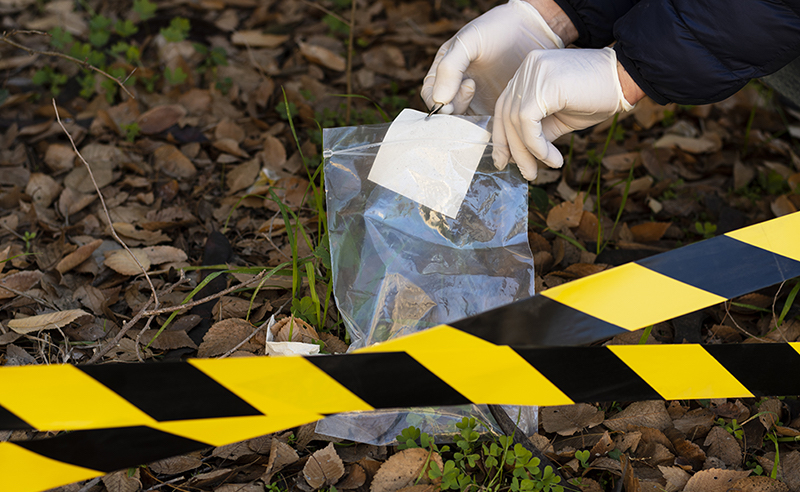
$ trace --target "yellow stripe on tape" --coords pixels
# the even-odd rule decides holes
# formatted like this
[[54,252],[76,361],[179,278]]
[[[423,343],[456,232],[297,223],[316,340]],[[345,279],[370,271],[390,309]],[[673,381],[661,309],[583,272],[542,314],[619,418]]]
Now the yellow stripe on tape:
[[216,446],[220,446],[249,439],[313,422],[322,419],[323,415],[305,411],[288,414],[282,409],[276,408],[281,413],[275,413],[265,416],[256,416],[190,420],[163,422],[150,426],[159,430]]
[[727,233],[726,236],[795,260],[800,261],[800,212],[787,215],[765,222]]
[[754,397],[751,392],[746,388],[715,359],[699,345],[636,345],[632,346],[612,345],[607,347],[666,400],[694,399],[699,397],[714,398]]
[[56,365],[54,366],[24,366],[3,368],[3,376],[0,380],[0,405],[21,416],[32,426],[39,429],[58,430],[67,430],[101,428],[121,426],[150,425],[156,421],[121,397],[75,367],[68,365]]
[[284,414],[297,413],[304,416],[311,413],[320,414],[329,414],[352,411],[373,410],[371,406],[307,360],[300,357],[290,356],[288,357],[249,357],[226,359],[224,365],[213,359],[191,359],[190,363],[266,415],[274,414],[277,410]]
[[[7,492],[36,492],[51,488],[55,486],[84,480],[103,475],[102,472],[72,465],[47,458],[11,443],[0,441],[0,491]],[[7,464],[13,465],[13,469],[5,468]],[[80,449],[75,451],[80,454]]]
[[[409,337],[404,337],[361,349],[357,352],[374,352],[403,351],[407,353],[469,400],[478,402],[517,405],[562,405],[575,403],[559,389],[509,347],[495,345],[446,325],[441,325]],[[444,349],[453,356],[443,358],[442,353]],[[526,391],[525,387],[534,387],[536,392]],[[460,364],[458,358],[464,358]]]
[[629,263],[606,271],[546,290],[542,295],[580,311],[628,330],[633,331],[659,322],[722,302],[727,299],[676,280],[633,263]]

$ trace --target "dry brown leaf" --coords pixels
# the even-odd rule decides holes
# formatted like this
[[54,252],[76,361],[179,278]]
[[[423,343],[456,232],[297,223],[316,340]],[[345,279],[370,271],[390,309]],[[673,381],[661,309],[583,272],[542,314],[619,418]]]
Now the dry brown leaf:
[[342,461],[336,452],[332,442],[326,447],[315,452],[308,459],[303,469],[303,475],[309,485],[314,489],[318,489],[325,485],[329,486],[335,484],[344,474],[344,466]]
[[76,155],[72,147],[68,145],[55,143],[48,146],[47,150],[44,157],[44,162],[53,173],[56,174],[69,170],[73,167]]
[[129,470],[127,469],[111,473],[103,476],[102,480],[108,492],[136,492],[141,490],[142,484],[140,480],[140,472],[139,468],[135,468],[133,474],[129,475]]
[[636,477],[630,458],[625,454],[621,454],[620,459],[622,472],[624,491],[627,492],[641,492],[641,487],[639,479]]
[[715,413],[706,408],[701,407],[690,411],[679,418],[673,420],[674,427],[685,435],[692,439],[706,435],[713,425],[715,418]]
[[79,286],[74,292],[72,298],[79,301],[83,306],[88,308],[96,315],[103,315],[103,304],[106,302],[107,298],[101,290],[87,283]]
[[223,484],[218,487],[214,488],[214,492],[263,492],[265,487],[261,484],[253,483],[229,483],[227,484]]
[[149,246],[151,247],[140,248],[147,256],[152,265],[159,265],[164,263],[185,261],[188,257],[184,251],[178,248],[171,246]]
[[366,481],[366,473],[363,467],[356,463],[346,467],[346,476],[335,485],[337,489],[347,490],[356,489],[362,486]]
[[651,427],[656,429],[663,430],[671,426],[672,422],[667,411],[663,401],[642,401],[640,402],[634,402],[621,412],[604,420],[603,425],[614,431],[622,431],[627,430],[629,426],[634,426]]
[[778,480],[765,476],[749,476],[736,481],[726,492],[791,492],[792,490],[788,485]]
[[585,403],[578,403],[580,404],[558,406],[542,407],[541,412],[542,424],[546,432],[555,432],[563,436],[568,436],[586,428],[591,428],[598,425],[604,421],[604,412],[596,407]]
[[215,304],[212,312],[215,319],[240,318],[246,318],[249,311],[251,313],[260,306],[260,302],[256,301],[251,304],[251,300],[228,296],[224,296]]
[[185,331],[171,330],[166,330],[159,334],[157,329],[149,329],[144,332],[141,337],[142,343],[158,350],[172,350],[185,347],[196,349],[198,347]]
[[432,484],[418,484],[416,485],[412,485],[401,489],[396,492],[437,492],[441,490],[439,486]]
[[776,217],[787,215],[793,213],[797,211],[797,208],[787,196],[788,195],[781,195],[776,198],[770,205],[770,209]]
[[295,342],[312,343],[320,338],[315,328],[299,318],[293,316],[289,316],[275,323],[270,329],[273,334],[273,340],[277,342],[283,342],[290,341]]
[[98,198],[97,197],[96,193],[82,193],[66,186],[59,197],[58,206],[59,211],[66,217],[68,217],[82,210]]
[[278,439],[272,439],[267,465],[264,473],[260,478],[266,483],[270,483],[272,476],[280,471],[287,466],[298,461],[299,457],[297,453],[292,447]]
[[309,62],[319,64],[329,69],[341,72],[345,70],[346,66],[346,60],[341,56],[324,47],[302,42],[298,42],[301,55],[309,61]]
[[63,327],[83,316],[92,316],[88,313],[80,309],[76,310],[69,310],[43,314],[19,319],[9,320],[6,325],[17,333],[26,334],[41,330],[59,328]]
[[720,149],[721,143],[707,136],[695,137],[689,137],[673,134],[666,134],[655,142],[653,145],[654,148],[664,148],[677,147],[687,152],[694,154],[714,152]]
[[43,275],[42,271],[37,270],[33,271],[24,271],[11,274],[5,276],[0,279],[0,299],[8,299],[16,297],[17,294],[1,287],[5,286],[20,292],[25,292],[32,288],[35,284],[39,282]]
[[606,431],[601,438],[592,448],[590,452],[590,457],[594,458],[602,456],[614,449],[615,445],[608,432]]
[[706,455],[702,448],[696,444],[690,441],[688,441],[682,433],[674,428],[670,428],[665,431],[677,454],[691,464],[693,469],[697,470],[701,468],[706,460]]
[[370,492],[395,492],[401,489],[415,484],[418,477],[422,476],[420,483],[425,484],[432,483],[426,473],[422,473],[423,467],[430,464],[429,459],[434,462],[442,469],[443,465],[441,457],[438,453],[429,454],[427,450],[420,448],[412,448],[403,450],[389,458],[381,467],[375,475],[370,488]]
[[251,456],[255,454],[253,450],[250,447],[247,441],[242,441],[240,442],[232,443],[227,445],[219,446],[214,449],[211,454],[212,456],[228,460],[234,461],[245,456]]
[[224,138],[213,141],[213,147],[222,152],[235,156],[243,158],[247,158],[248,154],[240,148],[237,141],[229,138]]
[[642,437],[642,433],[638,431],[628,431],[622,433],[615,436],[615,443],[616,448],[622,452],[626,452],[630,449],[635,451]]
[[[131,249],[129,253],[126,249],[119,249],[108,251],[105,253],[106,257],[104,261],[105,265],[118,273],[129,276],[136,275],[143,273],[142,268],[146,271],[150,269],[151,263],[147,255],[143,250],[135,248]],[[131,256],[131,252],[133,255],[136,259]]]
[[238,166],[232,168],[228,174],[226,181],[228,185],[228,193],[234,193],[253,185],[260,171],[259,164],[257,159],[253,159]]
[[121,222],[114,222],[114,228],[119,235],[131,240],[135,240],[135,244],[126,240],[127,245],[139,245],[141,244],[152,245],[173,240],[170,236],[158,230],[154,231],[139,229],[135,226],[129,223]]
[[74,251],[66,256],[56,265],[56,269],[59,273],[63,274],[71,270],[79,265],[89,258],[92,254],[102,243],[102,239],[97,239],[89,243],[79,247]]
[[333,354],[342,353],[346,353],[349,347],[347,344],[334,335],[330,333],[323,332],[319,334],[321,339],[325,344],[325,352]]
[[710,431],[703,444],[704,446],[708,446],[707,455],[717,457],[730,467],[738,467],[742,462],[742,449],[735,437],[721,427],[715,426]]
[[214,132],[214,136],[216,140],[223,139],[231,139],[240,144],[245,138],[245,132],[240,125],[237,124],[229,118],[224,118],[216,125]]
[[186,115],[187,111],[183,106],[176,104],[167,104],[154,107],[139,116],[136,120],[139,126],[141,133],[145,135],[151,135],[160,133],[178,123],[178,121]]
[[689,479],[684,489],[684,492],[725,492],[737,481],[749,475],[751,471],[721,470],[723,469],[710,469],[699,471]]
[[31,173],[31,174],[25,189],[25,193],[30,196],[33,202],[41,207],[46,208],[50,206],[55,199],[61,193],[62,189],[61,185],[56,182],[53,178],[46,174],[40,173]]
[[660,240],[671,224],[670,222],[648,222],[631,226],[630,230],[636,242],[651,242]]
[[759,420],[768,432],[776,422],[780,420],[782,409],[782,403],[775,398],[770,398],[760,404],[758,408],[759,414]]
[[632,165],[638,166],[641,165],[640,152],[628,152],[608,156],[603,158],[602,162],[603,166],[610,170],[617,171],[628,171]]
[[236,45],[243,46],[267,48],[275,48],[281,45],[289,39],[289,35],[280,35],[266,34],[253,30],[243,30],[232,33],[231,42]]
[[182,455],[168,458],[148,464],[149,468],[159,474],[171,475],[180,473],[200,467],[203,463],[201,459],[195,456],[189,455]]
[[551,229],[557,231],[562,231],[568,228],[576,227],[580,224],[583,213],[583,204],[577,199],[573,202],[564,202],[551,209],[547,217],[547,226]]
[[689,473],[677,466],[663,466],[659,465],[658,467],[667,483],[666,482],[665,492],[677,492],[683,489],[690,478]]
[[170,145],[163,145],[154,151],[155,166],[166,174],[176,178],[190,178],[196,174],[196,168],[188,158],[178,149],[174,146]]
[[[253,332],[254,328],[250,323],[242,319],[232,318],[215,323],[205,335],[202,342],[199,347],[197,356],[201,358],[222,355],[235,347]],[[252,339],[245,344],[239,349],[248,351],[255,352],[258,348]]]

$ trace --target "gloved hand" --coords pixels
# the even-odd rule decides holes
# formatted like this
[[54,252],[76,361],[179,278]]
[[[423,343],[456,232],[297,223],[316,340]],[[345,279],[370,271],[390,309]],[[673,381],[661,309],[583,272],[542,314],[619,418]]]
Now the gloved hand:
[[441,46],[428,73],[424,79],[421,95],[428,107],[433,110],[434,104],[446,104],[439,112],[443,114],[463,114],[469,106],[475,114],[491,114],[496,100],[529,52],[533,50],[563,48],[564,44],[547,24],[542,16],[532,5],[523,0],[511,0],[507,3],[494,8],[464,26],[456,35]]
[[563,157],[551,142],[563,134],[595,125],[622,111],[629,111],[634,107],[625,99],[619,79],[615,52],[609,48],[597,49],[536,50],[529,54],[498,99],[495,108],[492,139],[494,164],[499,169],[504,169],[512,156],[526,179],[533,180],[537,175],[537,158],[554,169],[563,166]]

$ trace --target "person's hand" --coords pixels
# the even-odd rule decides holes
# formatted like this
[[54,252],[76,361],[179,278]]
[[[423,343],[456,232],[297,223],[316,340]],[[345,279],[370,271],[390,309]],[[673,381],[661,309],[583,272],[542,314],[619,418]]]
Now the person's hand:
[[463,114],[469,107],[475,114],[491,114],[496,100],[529,52],[533,50],[560,48],[564,47],[562,40],[550,27],[538,10],[525,0],[511,0],[506,4],[496,7],[467,24],[452,38],[443,44],[437,53],[431,67],[424,80],[421,94],[424,101],[430,109],[439,104],[445,105],[439,112],[443,114]]
[[495,108],[492,139],[494,164],[499,169],[504,169],[512,156],[523,176],[532,181],[537,177],[537,159],[554,168],[562,167],[563,157],[551,142],[563,134],[595,125],[622,111],[628,111],[634,107],[625,99],[620,82],[615,52],[611,48],[598,49],[535,50],[529,54],[498,99]]

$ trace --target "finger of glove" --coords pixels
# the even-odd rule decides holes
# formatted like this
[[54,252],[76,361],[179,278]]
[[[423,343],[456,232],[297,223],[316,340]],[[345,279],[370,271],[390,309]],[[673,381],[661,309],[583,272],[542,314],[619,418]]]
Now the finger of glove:
[[442,59],[449,50],[455,38],[451,38],[441,46],[437,52],[433,61],[427,73],[424,78],[421,93],[421,97],[429,109],[433,109],[434,104],[433,97],[433,89],[436,79],[436,73],[439,65]]
[[465,79],[461,85],[458,92],[452,102],[453,108],[453,114],[464,114],[467,110],[475,95],[476,85],[474,79]]
[[470,53],[479,53],[479,46],[474,46],[475,42],[471,40],[477,33],[477,29],[468,27],[465,31],[460,33],[453,39],[448,51],[442,58],[437,67],[432,96],[435,102],[447,105],[452,102],[461,87],[465,72],[474,58]]
[[566,123],[556,115],[549,115],[542,120],[542,129],[545,139],[551,142],[554,141],[563,135],[570,133],[578,129]]
[[503,108],[507,93],[505,90],[498,99],[495,107],[495,111],[493,119],[492,144],[492,156],[495,167],[499,170],[505,169],[508,163],[510,157],[510,153],[505,134],[505,126],[503,116]]
[[536,153],[532,152],[527,144],[527,140],[523,139],[528,136],[521,137],[518,132],[520,126],[513,124],[506,124],[506,136],[510,152],[520,171],[525,179],[532,181],[536,179],[538,172],[538,167],[535,157]]

